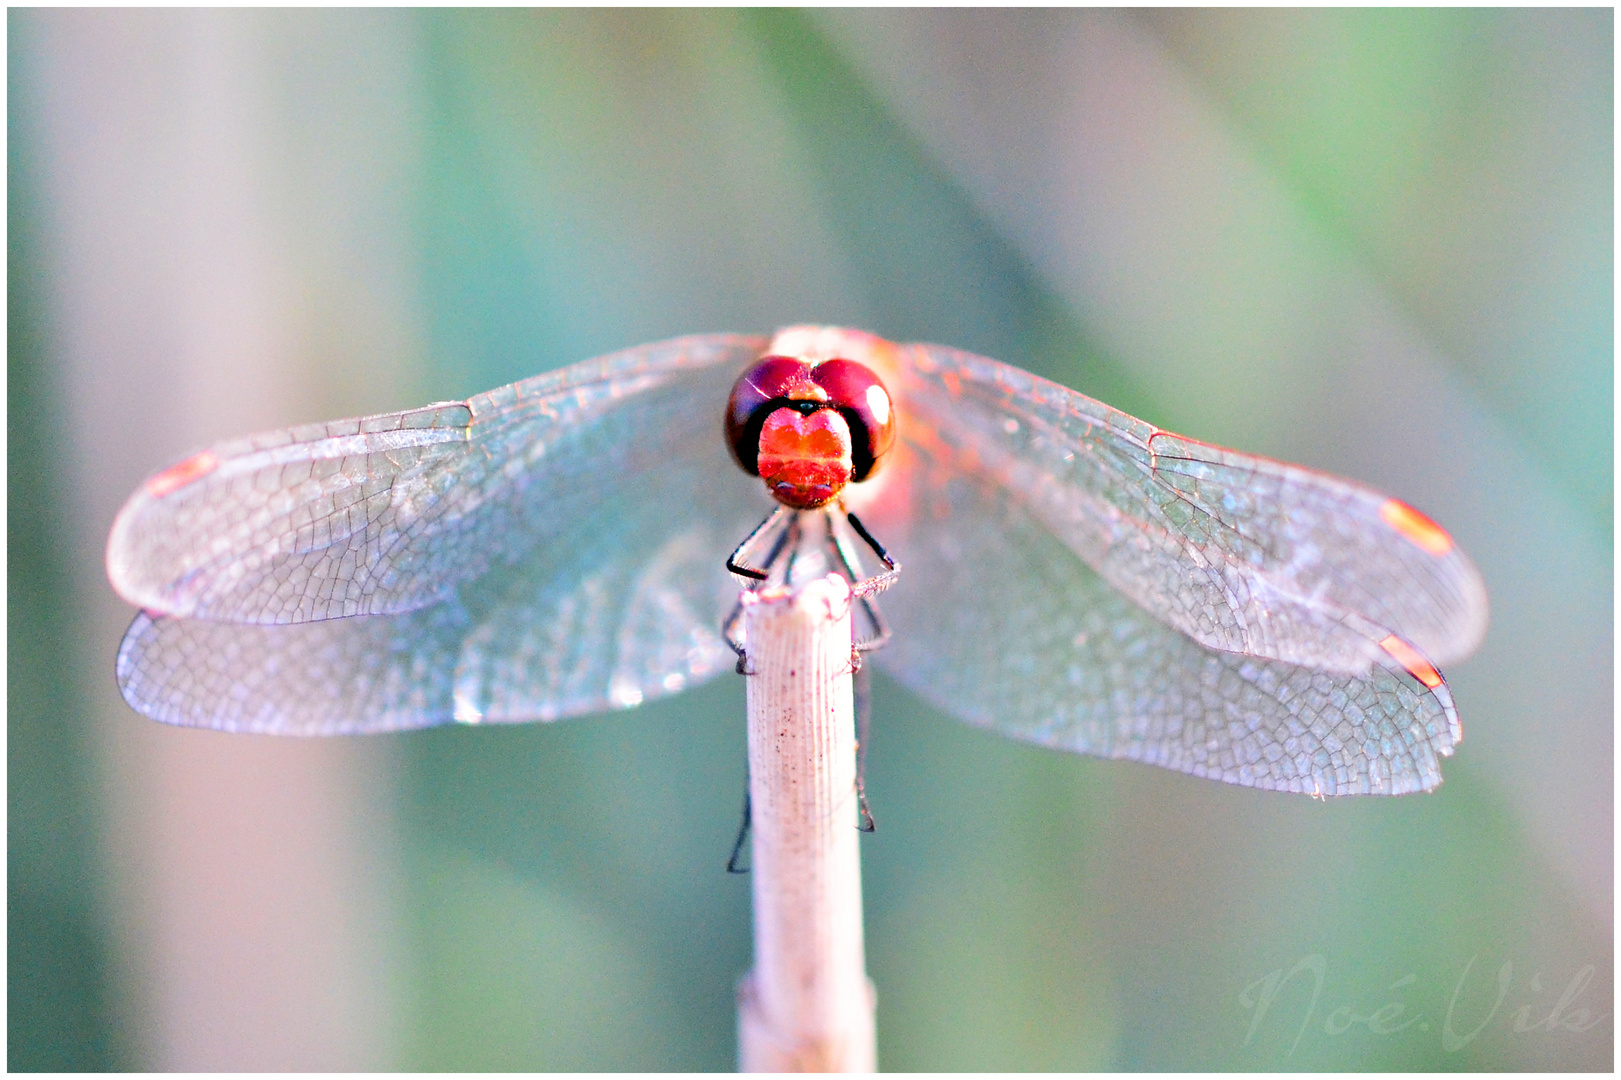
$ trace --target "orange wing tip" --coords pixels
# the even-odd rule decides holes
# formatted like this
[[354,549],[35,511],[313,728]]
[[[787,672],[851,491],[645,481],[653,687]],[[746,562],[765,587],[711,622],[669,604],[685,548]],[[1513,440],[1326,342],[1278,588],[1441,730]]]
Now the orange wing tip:
[[213,472],[220,464],[219,458],[211,451],[203,451],[167,469],[153,477],[147,482],[146,489],[149,495],[160,498],[170,494]]
[[1443,679],[1435,667],[1415,648],[1395,635],[1389,635],[1380,642],[1380,646],[1411,675],[1431,690],[1443,684]]
[[1395,499],[1387,499],[1380,508],[1380,517],[1395,530],[1426,552],[1437,557],[1447,555],[1453,548],[1453,541],[1448,533],[1428,517],[1407,504]]

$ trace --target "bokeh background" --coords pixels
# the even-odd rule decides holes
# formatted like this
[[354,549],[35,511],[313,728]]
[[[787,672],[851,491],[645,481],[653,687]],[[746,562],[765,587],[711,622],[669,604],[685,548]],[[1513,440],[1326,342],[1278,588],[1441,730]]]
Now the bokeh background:
[[100,563],[110,518],[141,478],[203,443],[253,430],[457,397],[623,346],[683,333],[823,320],[956,345],[1022,365],[1172,429],[1356,477],[1419,505],[1454,532],[1489,582],[1494,626],[1480,654],[1449,672],[1467,736],[1434,796],[1321,803],[1019,746],[940,716],[880,676],[868,784],[880,831],[863,841],[870,971],[879,989],[880,1063],[888,1069],[1608,1069],[1613,1055],[1613,16],[1610,11],[894,12],[12,11],[8,13],[8,1063],[12,1069],[727,1069],[735,1059],[733,985],[750,961],[748,881],[723,873],[743,787],[742,688],[730,678],[640,710],[549,725],[312,742],[168,729],[128,712],[112,684],[112,652],[132,612],[109,592]]

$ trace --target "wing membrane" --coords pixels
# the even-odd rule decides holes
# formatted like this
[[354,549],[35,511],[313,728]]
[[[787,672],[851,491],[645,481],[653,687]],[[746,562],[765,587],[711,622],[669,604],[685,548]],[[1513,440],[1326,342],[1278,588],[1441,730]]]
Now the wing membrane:
[[[1183,439],[1072,391],[996,361],[935,346],[910,346],[902,367],[903,439],[941,464],[1017,493],[1020,506],[1115,588],[1155,617],[1209,647],[1345,673],[1364,671],[1386,659],[1379,643],[1391,633],[1442,663],[1469,655],[1485,632],[1485,589],[1470,561],[1427,519],[1370,489],[1311,470]],[[1392,506],[1428,526],[1429,549],[1392,524]]]
[[1388,658],[1358,674],[1336,674],[1276,660],[1211,649],[1155,619],[1112,587],[1033,515],[1015,491],[963,474],[915,448],[901,473],[912,513],[890,522],[893,549],[902,552],[907,570],[883,600],[895,637],[876,661],[942,710],[1016,738],[1069,751],[1134,760],[1250,787],[1323,795],[1392,794],[1431,789],[1441,782],[1439,759],[1450,754],[1461,733],[1446,685],[1428,688]]
[[489,575],[444,602],[411,612],[290,624],[245,624],[138,614],[120,649],[116,673],[126,698],[137,711],[166,722],[232,731],[313,735],[393,731],[439,724],[549,720],[629,706],[692,686],[732,667],[734,656],[718,635],[720,621],[736,590],[713,556],[759,509],[756,502],[730,525],[693,523],[651,548],[643,530],[600,535],[591,556],[550,565],[538,557],[511,571]]
[[[770,506],[762,487],[731,466],[714,420],[739,369],[762,352],[766,339],[717,335],[645,346],[453,403],[384,416],[290,429],[217,446],[153,478],[122,510],[109,543],[109,572],[120,593],[144,607],[119,650],[118,680],[132,706],[163,721],[231,730],[311,734],[396,730],[447,722],[551,720],[673,693],[732,666],[718,627],[737,591],[722,558]],[[883,603],[896,635],[878,661],[943,709],[1018,738],[1079,752],[1134,759],[1249,786],[1322,794],[1428,790],[1460,735],[1449,691],[1414,651],[1382,645],[1392,634],[1441,661],[1468,653],[1485,629],[1485,593],[1471,564],[1426,520],[1358,484],[1177,437],[1010,366],[932,346],[904,346],[892,379],[903,410],[901,444],[862,514],[908,568]]]
[[660,392],[695,372],[716,368],[730,374],[764,348],[764,338],[720,334],[654,344],[565,368],[459,402],[380,416],[293,428],[220,444],[153,478],[122,508],[109,538],[108,576],[124,598],[154,613],[236,622],[287,623],[408,611],[446,599],[456,587],[551,543],[561,528],[619,484],[646,485],[648,499],[661,499],[660,472],[697,424],[712,443],[718,405],[675,394],[662,415],[650,412]]
[[[479,459],[490,462],[463,490],[436,493],[431,466],[402,481],[422,504],[415,510],[396,498],[402,517],[423,523],[365,566],[372,582],[415,581],[414,609],[374,615],[279,622],[222,622],[218,603],[206,619],[143,612],[130,628],[119,654],[118,677],[127,700],[140,712],[169,722],[228,730],[320,734],[397,730],[440,723],[545,720],[627,706],[676,691],[731,668],[734,657],[719,635],[721,619],[737,593],[723,557],[771,505],[762,485],[745,476],[728,460],[715,418],[738,369],[758,352],[755,339],[728,339],[709,364],[681,364],[653,379],[616,377],[613,357],[560,372],[564,393],[528,394],[523,383],[469,402]],[[590,436],[568,430],[570,414],[594,430]],[[428,591],[435,573],[445,574],[450,586]],[[453,498],[458,517],[433,509]],[[525,472],[545,460],[543,481]],[[546,425],[561,438],[543,442]]]

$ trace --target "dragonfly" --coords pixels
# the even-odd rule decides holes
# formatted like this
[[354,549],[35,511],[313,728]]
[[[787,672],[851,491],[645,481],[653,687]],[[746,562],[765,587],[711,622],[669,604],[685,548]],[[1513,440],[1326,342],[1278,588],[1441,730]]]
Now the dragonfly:
[[[814,520],[848,577],[864,576],[855,547],[905,562],[874,611],[875,664],[944,713],[1028,743],[1105,758],[1128,759],[1233,784],[1322,797],[1431,791],[1463,733],[1441,666],[1467,658],[1485,636],[1488,597],[1479,573],[1445,530],[1408,504],[1347,479],[1178,436],[1011,365],[935,344],[898,344],[842,327],[796,326],[768,335],[705,334],[645,345],[533,377],[456,403],[292,428],[216,444],[153,475],[125,503],[110,533],[106,566],[115,591],[140,609],[117,652],[116,677],[131,707],[162,722],[231,731],[307,735],[391,732],[434,725],[549,721],[632,706],[691,687],[738,666],[728,614],[752,579],[741,547],[775,505],[780,550]],[[797,365],[798,390],[748,388],[739,378],[781,360]],[[770,446],[766,419],[735,406],[740,392],[747,406],[789,407]],[[803,385],[837,361],[865,370],[808,391]]]

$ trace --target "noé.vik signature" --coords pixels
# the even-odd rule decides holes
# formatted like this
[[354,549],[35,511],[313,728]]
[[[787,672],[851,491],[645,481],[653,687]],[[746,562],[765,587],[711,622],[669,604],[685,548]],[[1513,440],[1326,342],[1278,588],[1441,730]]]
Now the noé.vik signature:
[[[1516,999],[1533,998],[1502,1015],[1516,1033],[1586,1032],[1609,1018],[1609,1013],[1598,1015],[1579,1002],[1592,981],[1596,967],[1588,963],[1573,974],[1551,1008],[1546,1003],[1542,972],[1535,972]],[[1475,1002],[1481,996],[1470,991],[1471,979],[1479,980],[1484,973],[1474,971],[1478,955],[1468,960],[1452,989],[1445,1013],[1439,1020],[1441,1047],[1449,1053],[1464,1049],[1497,1018],[1515,985],[1514,962],[1506,959],[1497,971],[1495,997],[1484,1014]],[[1279,967],[1250,983],[1239,995],[1239,1005],[1252,1014],[1244,1045],[1250,1045],[1281,993],[1298,978],[1310,985],[1311,995],[1288,1055],[1292,1055],[1317,1017],[1328,967],[1324,955],[1315,953],[1304,957],[1286,972]],[[1418,982],[1417,974],[1408,973],[1386,987],[1389,998],[1371,1006],[1341,1005],[1321,1015],[1320,1032],[1334,1038],[1359,1027],[1374,1035],[1393,1035],[1415,1027],[1426,1032],[1436,1026],[1434,1020],[1400,1000],[1400,992]]]

